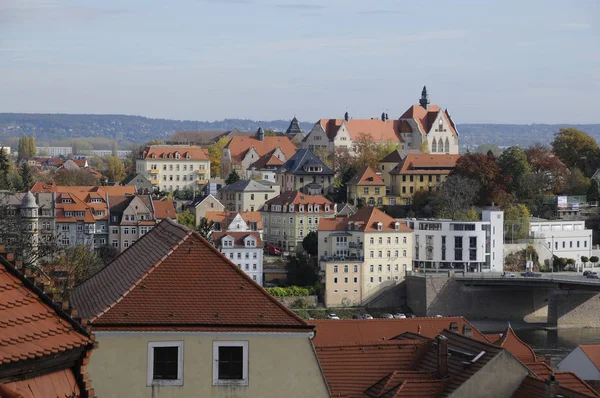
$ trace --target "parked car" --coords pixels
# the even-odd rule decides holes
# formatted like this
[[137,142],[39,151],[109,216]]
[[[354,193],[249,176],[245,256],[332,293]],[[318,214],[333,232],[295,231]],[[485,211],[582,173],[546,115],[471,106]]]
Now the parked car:
[[403,319],[407,318],[405,314],[399,313],[395,314],[392,316],[396,319]]
[[274,245],[272,244],[270,244],[266,246],[266,250],[268,254],[273,255],[281,255],[281,250]]
[[599,279],[599,276],[597,272],[590,272],[587,276],[587,278],[595,279]]
[[529,271],[528,271],[524,273],[523,276],[528,277],[533,277],[536,275],[533,272]]
[[372,320],[374,318],[369,314],[364,314],[363,317],[363,319],[368,319]]
[[327,315],[327,319],[334,320],[340,320],[340,319],[336,314],[332,313],[331,313]]
[[394,317],[393,315],[388,313],[383,313],[385,314],[381,314],[380,318],[385,319],[393,319]]
[[591,271],[587,270],[583,272],[583,276],[586,277],[593,271]]
[[364,315],[360,314],[356,314],[352,316],[352,319],[364,319]]

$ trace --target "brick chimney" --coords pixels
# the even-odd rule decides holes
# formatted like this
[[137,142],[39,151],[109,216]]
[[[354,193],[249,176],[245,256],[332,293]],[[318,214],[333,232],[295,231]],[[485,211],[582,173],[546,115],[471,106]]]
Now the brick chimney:
[[548,398],[554,398],[558,395],[559,389],[559,383],[556,379],[554,374],[552,373],[551,373],[545,383],[545,397]]
[[447,376],[448,372],[448,341],[446,337],[442,335],[438,335],[436,338],[437,348],[437,365],[438,377],[443,378]]
[[544,358],[544,363],[550,367],[552,367],[551,356],[550,354],[546,354]]

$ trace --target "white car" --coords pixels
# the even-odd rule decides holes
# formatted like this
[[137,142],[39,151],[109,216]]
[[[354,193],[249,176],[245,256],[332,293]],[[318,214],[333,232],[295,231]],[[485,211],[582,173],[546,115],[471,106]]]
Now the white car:
[[395,314],[392,316],[397,319],[403,319],[407,318],[405,314],[399,313]]
[[365,314],[363,317],[363,319],[366,319],[371,320],[374,318],[369,314]]
[[327,315],[327,319],[334,320],[340,320],[340,319],[336,314],[332,313]]

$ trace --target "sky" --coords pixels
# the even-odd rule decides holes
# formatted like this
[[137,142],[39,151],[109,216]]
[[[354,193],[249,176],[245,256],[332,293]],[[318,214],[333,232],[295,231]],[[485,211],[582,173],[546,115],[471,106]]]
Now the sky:
[[341,118],[347,110],[353,118],[379,117],[384,110],[394,119],[418,101],[423,85],[428,86],[431,102],[447,108],[457,123],[600,123],[600,1],[476,0],[471,1],[353,0],[0,0],[0,112],[126,114],[160,118],[215,121],[225,118],[247,118],[257,120],[290,119],[295,115],[300,121],[313,122],[321,118]]

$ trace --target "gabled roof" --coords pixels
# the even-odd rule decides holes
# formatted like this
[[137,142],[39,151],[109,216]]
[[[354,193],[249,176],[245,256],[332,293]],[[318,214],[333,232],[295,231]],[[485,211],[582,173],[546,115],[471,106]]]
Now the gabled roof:
[[600,369],[600,345],[595,344],[597,345],[579,345],[579,347],[594,365],[599,371]]
[[418,318],[394,319],[350,320],[318,320],[310,321],[316,326],[317,332],[312,342],[317,346],[336,344],[346,344],[388,340],[407,332],[416,333],[428,338],[434,338],[454,322],[458,325],[459,331],[463,331],[465,326],[471,327],[473,339],[489,342],[480,331],[463,317],[416,317]]
[[527,363],[536,362],[537,359],[533,350],[525,343],[517,337],[513,330],[510,324],[502,335],[499,340],[495,341],[494,344],[507,350],[522,362]]
[[558,372],[554,370],[544,362],[540,361],[533,363],[524,363],[534,375],[541,381],[548,380],[551,374],[554,374],[555,378],[559,382],[561,387],[577,392],[585,396],[600,397],[600,394],[575,374],[571,372]]
[[[220,204],[220,202],[214,195],[210,194],[206,195],[203,195],[195,198],[188,206],[189,207],[196,207],[206,200],[206,199],[210,198]],[[220,205],[224,207],[222,204]]]
[[154,207],[154,212],[156,219],[163,220],[161,219],[169,218],[176,219],[176,212],[172,201],[166,200],[158,200],[160,201],[153,200],[152,203]]
[[374,118],[370,119],[351,119],[347,121],[343,119],[321,119],[317,122],[325,132],[329,140],[333,140],[341,126],[345,124],[348,131],[353,141],[358,141],[363,135],[370,136],[375,142],[390,142],[397,143],[405,141],[400,137],[401,122],[397,120],[389,120],[383,121],[379,118]]
[[220,189],[220,191],[237,192],[274,192],[274,190],[267,186],[253,180],[239,180],[235,182]]
[[234,239],[234,248],[245,248],[245,244],[244,240],[249,236],[253,236],[256,240],[256,247],[261,248],[263,247],[263,243],[259,232],[214,232],[211,236],[212,241],[216,244],[214,245],[218,247],[222,246],[221,241],[224,237],[229,236]]
[[285,163],[275,155],[275,151],[262,156],[255,162],[250,165],[251,170],[253,168],[261,170],[262,169],[268,168],[272,169],[277,167]]
[[460,155],[440,154],[419,154],[409,153],[403,161],[390,171],[390,174],[448,174],[453,170]]
[[[208,155],[208,150],[205,148],[197,146],[179,145],[153,145],[145,148],[140,155],[141,158],[145,160],[152,160],[154,154],[155,159],[170,160],[177,161],[176,156],[177,152],[180,156],[179,160],[209,160]],[[187,158],[189,154],[189,159]]]
[[262,218],[260,212],[258,211],[251,212],[251,211],[240,212],[236,211],[207,211],[205,216],[208,222],[217,222],[222,224],[220,228],[227,228],[239,213],[241,217],[247,224],[252,222],[257,223],[257,229],[263,229]]
[[382,159],[381,158],[380,163],[400,163],[403,159],[401,154],[399,150],[394,150],[389,154]]
[[294,117],[291,121],[289,126],[285,134],[288,135],[293,135],[298,134],[303,132],[296,117]]
[[347,183],[347,185],[368,186],[381,186],[385,185],[381,177],[376,174],[367,164],[362,169],[357,172]]
[[[278,168],[276,172],[279,173],[284,172],[292,174],[298,174],[302,175],[307,174],[314,175],[333,175],[334,173],[328,166],[324,164],[318,156],[317,157],[311,149],[298,149],[296,153]],[[305,166],[321,168],[321,171],[310,171],[304,170]]]
[[290,158],[296,151],[296,147],[287,136],[265,136],[262,142],[256,137],[249,137],[237,136],[232,138],[226,147],[230,152],[232,159],[239,161],[243,158],[245,154],[250,148],[254,148],[260,158],[261,157],[274,151],[275,149],[280,148],[286,158]]
[[407,225],[405,221],[396,220],[382,211],[374,207],[364,206],[353,215],[348,217],[329,219],[321,218],[319,221],[318,231],[327,231],[356,230],[356,225],[358,225],[358,230],[364,232],[379,232],[378,223],[382,224],[381,231],[388,232],[395,231],[395,226],[398,222],[400,232],[413,232]]
[[90,192],[97,192],[102,195],[106,194],[113,195],[135,195],[135,186],[57,186],[55,182],[53,181],[49,183],[40,181],[35,183],[31,189],[32,192],[62,192],[80,194],[86,194]]
[[[547,388],[548,378],[544,379],[541,379],[531,375],[528,375],[522,382],[511,398],[548,398]],[[556,394],[564,397],[575,398],[582,398],[597,397],[592,393],[584,393],[565,387],[559,382]]]
[[77,286],[71,294],[71,304],[85,317],[90,318],[96,330],[204,330],[279,331],[284,332],[312,330],[312,326],[282,305],[201,236],[169,219],[165,219],[97,273]]
[[418,126],[421,134],[426,135],[431,131],[434,121],[441,112],[447,127],[448,125],[453,135],[458,136],[455,125],[447,110],[442,111],[438,105],[430,104],[427,110],[422,105],[415,104],[408,109],[400,118],[400,121],[404,121],[412,119]]
[[[264,203],[267,205],[315,205],[330,205],[330,212],[333,213],[334,209],[333,203],[323,196],[321,195],[310,195],[302,193],[298,191],[287,191],[274,198],[271,199]],[[324,208],[319,211],[321,212],[325,212]],[[299,209],[295,209],[296,213]]]

